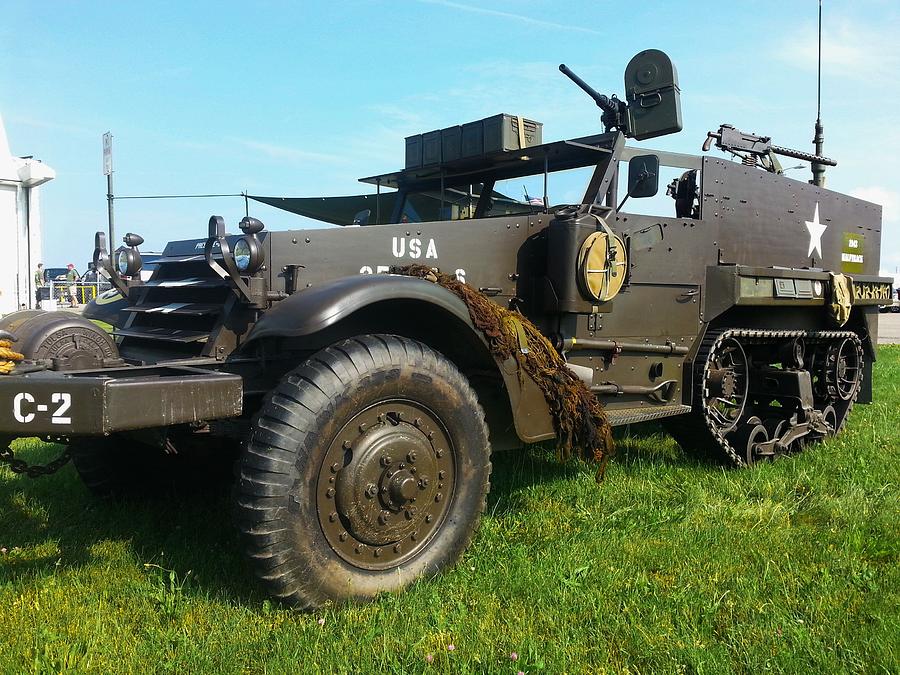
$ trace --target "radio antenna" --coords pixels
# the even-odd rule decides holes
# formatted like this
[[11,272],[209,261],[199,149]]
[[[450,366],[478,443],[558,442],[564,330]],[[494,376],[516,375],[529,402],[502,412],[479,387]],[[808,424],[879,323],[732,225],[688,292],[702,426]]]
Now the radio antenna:
[[[814,144],[816,156],[822,156],[824,137],[824,129],[821,120],[821,82],[822,60],[821,56],[822,52],[822,0],[818,1],[818,53],[817,76],[817,116],[814,129]],[[812,162],[811,166],[812,172],[812,179],[810,183],[818,187],[825,187],[825,165],[818,162]]]

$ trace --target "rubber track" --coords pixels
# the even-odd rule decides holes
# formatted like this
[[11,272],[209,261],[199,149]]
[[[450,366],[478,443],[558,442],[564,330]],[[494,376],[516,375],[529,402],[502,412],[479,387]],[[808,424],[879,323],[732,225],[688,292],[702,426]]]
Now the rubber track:
[[[862,344],[858,336],[851,331],[827,331],[732,329],[726,329],[708,331],[701,345],[694,363],[694,381],[702,384],[695,391],[695,409],[702,411],[703,418],[711,438],[730,461],[737,467],[745,467],[746,463],[725,437],[717,433],[713,422],[708,414],[703,402],[709,394],[707,386],[709,363],[709,356],[723,340],[736,337],[742,344],[764,343],[774,340],[801,338],[810,343],[823,342],[840,339],[851,339],[857,347],[860,364],[862,363]],[[859,384],[835,434],[841,430],[848,419],[861,387],[863,372],[861,367]]]

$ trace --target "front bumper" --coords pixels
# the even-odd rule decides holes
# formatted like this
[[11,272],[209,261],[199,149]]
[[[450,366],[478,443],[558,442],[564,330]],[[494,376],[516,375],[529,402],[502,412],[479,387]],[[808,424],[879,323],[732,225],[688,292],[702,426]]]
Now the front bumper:
[[238,375],[180,366],[159,367],[153,366],[77,372],[44,371],[17,375],[0,376],[0,434],[6,437],[104,435],[121,431],[169,426],[176,424],[239,416],[242,411],[242,378]]

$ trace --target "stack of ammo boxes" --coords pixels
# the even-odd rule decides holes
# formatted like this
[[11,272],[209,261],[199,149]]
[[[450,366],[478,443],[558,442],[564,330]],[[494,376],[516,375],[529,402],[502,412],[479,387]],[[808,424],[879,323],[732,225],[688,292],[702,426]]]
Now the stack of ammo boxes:
[[406,137],[406,169],[432,166],[465,158],[470,158],[497,152],[515,150],[542,144],[542,123],[509,114],[498,114],[481,120],[413,136]]

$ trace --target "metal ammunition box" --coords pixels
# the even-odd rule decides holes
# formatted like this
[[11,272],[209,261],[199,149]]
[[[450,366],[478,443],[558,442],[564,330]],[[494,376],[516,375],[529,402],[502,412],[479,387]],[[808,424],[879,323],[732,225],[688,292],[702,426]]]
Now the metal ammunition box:
[[483,119],[484,136],[484,145],[483,149],[485,153],[523,149],[523,148],[542,144],[542,123],[509,114],[501,114]]
[[442,163],[442,151],[441,130],[434,131],[422,134],[422,166],[430,166]]
[[461,157],[472,157],[481,155],[484,151],[484,132],[483,121],[479,121],[467,123],[462,125],[461,144]]
[[629,105],[628,110],[629,127],[635,139],[642,140],[681,131],[682,121],[680,103],[680,93],[676,68],[667,55],[658,50],[651,49],[639,53],[629,63],[624,73],[626,96]]
[[422,167],[422,134],[417,134],[412,136],[406,137],[406,156],[405,167],[408,169]]
[[462,127],[458,125],[441,129],[441,139],[442,161],[447,162],[459,159],[461,155],[462,131]]

